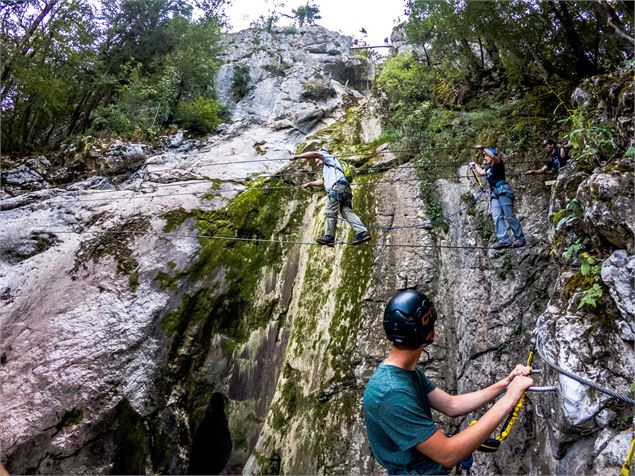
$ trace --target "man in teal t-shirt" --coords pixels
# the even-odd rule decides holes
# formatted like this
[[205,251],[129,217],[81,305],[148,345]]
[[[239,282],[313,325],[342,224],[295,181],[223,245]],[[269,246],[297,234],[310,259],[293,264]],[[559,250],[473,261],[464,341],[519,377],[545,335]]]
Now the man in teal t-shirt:
[[[384,329],[392,345],[390,353],[377,369],[367,384],[363,399],[365,423],[372,452],[377,461],[392,474],[447,474],[460,461],[464,459],[479,447],[512,410],[524,392],[534,381],[528,377],[531,368],[519,365],[507,377],[484,389],[466,394],[453,396],[435,386],[417,365],[424,347],[432,343],[434,338],[434,325],[437,316],[433,303],[423,294],[411,289],[397,293],[388,303],[384,313]],[[504,390],[505,394],[473,425],[449,438],[438,430],[432,418],[431,408],[451,416],[466,415],[498,397]]]

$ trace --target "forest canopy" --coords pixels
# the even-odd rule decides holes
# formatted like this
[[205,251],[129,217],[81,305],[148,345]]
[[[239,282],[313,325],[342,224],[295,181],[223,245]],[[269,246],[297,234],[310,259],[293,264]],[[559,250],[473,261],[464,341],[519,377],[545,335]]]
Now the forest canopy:
[[408,0],[406,32],[409,40],[423,48],[427,67],[444,62],[467,75],[477,76],[493,70],[503,74],[509,82],[521,83],[539,77],[557,76],[571,80],[578,80],[592,75],[610,72],[625,60],[633,57],[633,26],[634,2],[617,0],[579,1],[547,1],[525,0],[494,1],[456,0]]
[[569,124],[577,130],[586,130],[594,112],[572,108],[569,99],[573,91],[588,78],[599,75],[630,74],[635,71],[633,22],[634,2],[621,0],[567,1],[512,0],[506,1],[453,0],[406,0],[407,19],[402,28],[410,48],[400,54],[389,57],[380,68],[376,84],[384,93],[387,115],[382,138],[398,144],[399,148],[425,151],[441,129],[447,131],[446,145],[466,146],[478,142],[488,141],[526,146],[533,144],[556,125]]
[[108,134],[131,138],[151,138],[167,125],[181,126],[202,133],[211,131],[220,121],[221,108],[216,97],[214,79],[218,68],[220,29],[225,20],[223,11],[229,0],[18,0],[1,2],[0,11],[2,127],[2,146],[4,151],[20,151],[56,144],[75,134]]

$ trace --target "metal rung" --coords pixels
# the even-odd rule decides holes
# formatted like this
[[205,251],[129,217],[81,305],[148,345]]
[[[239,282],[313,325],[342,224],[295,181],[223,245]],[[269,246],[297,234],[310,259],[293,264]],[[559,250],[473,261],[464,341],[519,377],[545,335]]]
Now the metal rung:
[[553,392],[557,391],[557,386],[553,385],[555,386],[532,386],[527,389],[528,392],[539,392],[537,393]]

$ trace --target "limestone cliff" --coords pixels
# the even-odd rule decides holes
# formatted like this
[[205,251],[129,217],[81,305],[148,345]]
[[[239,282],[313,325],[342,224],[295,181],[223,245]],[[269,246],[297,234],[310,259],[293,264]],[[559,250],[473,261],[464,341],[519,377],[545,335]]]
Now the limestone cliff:
[[[229,40],[217,87],[233,118],[205,142],[175,138],[160,148],[121,145],[102,154],[96,145],[58,157],[34,159],[4,173],[0,241],[3,252],[0,271],[0,453],[4,464],[14,473],[366,474],[382,472],[370,455],[361,414],[361,397],[365,383],[388,349],[380,320],[384,304],[397,289],[417,288],[433,296],[439,311],[437,337],[425,365],[431,377],[450,392],[471,391],[502,377],[514,364],[525,361],[537,323],[546,353],[561,366],[626,394],[633,370],[633,221],[632,158],[582,171],[572,164],[551,188],[540,181],[513,180],[517,211],[531,246],[517,250],[487,250],[487,200],[468,208],[465,201],[476,193],[464,166],[458,168],[459,178],[434,181],[443,213],[450,217],[444,226],[424,226],[430,213],[420,193],[418,169],[371,143],[379,135],[377,107],[367,96],[373,66],[349,54],[349,40],[313,26],[297,34],[245,31]],[[616,472],[627,452],[629,407],[560,377],[537,357],[535,366],[544,370],[540,383],[558,385],[555,395],[531,394],[512,435],[496,454],[477,454],[476,465],[484,473],[543,473]],[[326,142],[355,165],[354,208],[371,228],[374,240],[361,246],[318,247],[312,241],[323,229],[323,195],[292,187],[317,174],[308,164],[282,161],[295,149]],[[607,291],[597,303],[601,311],[579,305],[586,291],[599,282]],[[445,431],[462,429],[472,416],[459,420],[438,417]],[[590,279],[581,270],[581,253],[593,253],[595,267]],[[94,164],[88,171],[70,167],[78,160]],[[340,222],[338,241],[346,241],[349,228]],[[574,249],[581,235],[591,240]]]

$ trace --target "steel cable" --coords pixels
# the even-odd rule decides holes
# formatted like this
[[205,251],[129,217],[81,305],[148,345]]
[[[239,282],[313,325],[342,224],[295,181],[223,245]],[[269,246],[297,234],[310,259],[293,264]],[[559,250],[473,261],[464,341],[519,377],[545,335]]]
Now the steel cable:
[[635,400],[627,396],[601,386],[591,381],[576,375],[563,369],[549,360],[547,358],[542,347],[542,343],[538,335],[536,338],[536,348],[543,361],[549,366],[561,374],[566,376],[580,383],[596,390],[609,396],[635,406]]

